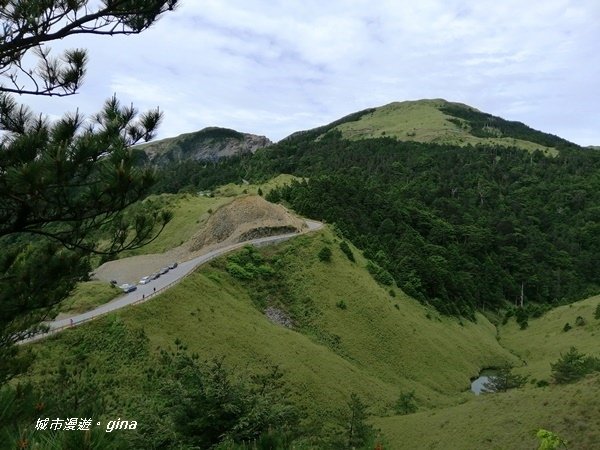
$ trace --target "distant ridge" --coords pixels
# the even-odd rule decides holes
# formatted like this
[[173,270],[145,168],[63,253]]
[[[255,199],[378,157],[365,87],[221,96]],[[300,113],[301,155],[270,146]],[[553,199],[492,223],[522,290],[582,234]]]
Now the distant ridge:
[[133,149],[137,163],[142,165],[149,164],[161,166],[186,160],[207,161],[215,161],[225,157],[253,153],[260,148],[267,147],[273,143],[266,137],[247,133],[242,133],[231,129],[215,127],[208,127],[196,132],[183,134],[176,137],[168,138],[136,146]]

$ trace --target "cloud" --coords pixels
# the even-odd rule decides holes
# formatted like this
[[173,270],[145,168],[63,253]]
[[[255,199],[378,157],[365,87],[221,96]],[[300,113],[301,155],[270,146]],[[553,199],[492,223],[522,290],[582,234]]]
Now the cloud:
[[599,93],[600,62],[596,49],[600,36],[600,4],[594,0],[548,0],[527,6],[516,0],[493,1],[423,0],[416,2],[346,0],[289,2],[257,0],[184,0],[178,10],[163,17],[154,27],[138,36],[112,38],[92,37],[59,44],[83,46],[90,49],[90,72],[79,96],[67,101],[42,105],[55,115],[58,109],[79,106],[88,113],[97,110],[104,99],[115,91],[124,102],[132,101],[140,110],[160,105],[166,117],[159,136],[164,137],[209,126],[226,126],[279,139],[297,130],[317,126],[357,110],[401,100],[439,97],[466,103],[484,111],[522,122],[582,144],[600,144],[600,117],[595,104]]

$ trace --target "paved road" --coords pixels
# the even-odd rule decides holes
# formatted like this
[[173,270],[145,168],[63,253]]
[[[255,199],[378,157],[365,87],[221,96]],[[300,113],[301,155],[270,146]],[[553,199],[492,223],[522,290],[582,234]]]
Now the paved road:
[[224,254],[247,245],[259,246],[284,241],[299,235],[317,230],[323,227],[322,223],[305,219],[308,229],[300,233],[291,233],[255,239],[222,247],[200,256],[184,262],[179,263],[177,267],[147,284],[137,286],[137,290],[123,295],[90,311],[72,317],[44,323],[49,327],[48,332],[25,339],[18,343],[22,344],[37,341],[70,327],[80,325],[92,319],[135,303],[140,303],[148,300],[156,294],[161,293],[166,289],[177,283],[199,266]]

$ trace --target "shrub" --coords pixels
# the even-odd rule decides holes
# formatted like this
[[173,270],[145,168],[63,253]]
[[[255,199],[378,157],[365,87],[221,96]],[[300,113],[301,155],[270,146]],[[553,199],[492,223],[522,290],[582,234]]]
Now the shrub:
[[578,316],[575,321],[575,325],[579,326],[583,326],[585,325],[585,321],[583,317],[582,316]]
[[252,278],[253,274],[247,271],[245,268],[234,262],[231,261],[226,264],[226,270],[233,276],[238,279],[247,280]]
[[263,192],[261,188],[259,187],[257,192],[259,196],[263,196]]
[[342,241],[339,245],[342,251],[347,257],[351,262],[355,262],[355,259],[352,251],[346,241]]
[[600,302],[596,307],[594,315],[595,319],[600,320]]
[[325,262],[330,262],[331,260],[332,252],[330,248],[328,247],[324,247],[319,251],[318,256],[320,261]]
[[336,306],[340,309],[345,310],[347,309],[347,305],[344,300],[340,300],[340,301],[336,303]]
[[528,311],[523,308],[520,308],[516,310],[516,320],[520,327],[520,329],[526,329],[528,326],[528,318],[529,316]]
[[563,332],[565,332],[569,331],[572,327],[568,322],[564,325],[563,330]]
[[256,268],[259,275],[266,277],[267,277],[271,276],[275,274],[275,270],[270,266],[266,264],[262,264]]
[[366,267],[369,272],[373,277],[376,281],[384,285],[388,285],[388,286],[393,284],[394,280],[391,274],[386,270],[379,266],[375,263],[373,261],[369,260]]
[[396,297],[396,292],[392,289],[389,290],[389,295],[392,297]]
[[538,450],[555,450],[561,448],[567,448],[567,442],[554,433],[544,429],[537,430],[536,436],[539,440],[540,445]]
[[394,406],[395,412],[400,415],[405,415],[414,413],[417,411],[418,407],[416,403],[414,390],[406,393],[402,392],[399,397]]
[[536,382],[536,386],[539,387],[545,387],[549,385],[549,382],[546,380],[539,380]]

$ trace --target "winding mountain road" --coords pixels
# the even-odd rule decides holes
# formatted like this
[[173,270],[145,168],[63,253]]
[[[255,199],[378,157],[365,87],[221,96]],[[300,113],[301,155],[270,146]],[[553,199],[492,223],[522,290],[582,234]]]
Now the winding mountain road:
[[47,332],[34,335],[19,341],[18,345],[37,341],[68,328],[80,325],[100,316],[127,306],[144,302],[176,284],[198,267],[203,264],[220,256],[247,245],[260,246],[284,241],[300,235],[319,230],[324,226],[321,222],[304,219],[308,228],[302,232],[290,233],[259,238],[228,245],[211,251],[195,258],[179,263],[177,267],[149,283],[144,285],[138,285],[136,290],[118,297],[109,302],[89,311],[71,317],[43,323],[49,327]]

